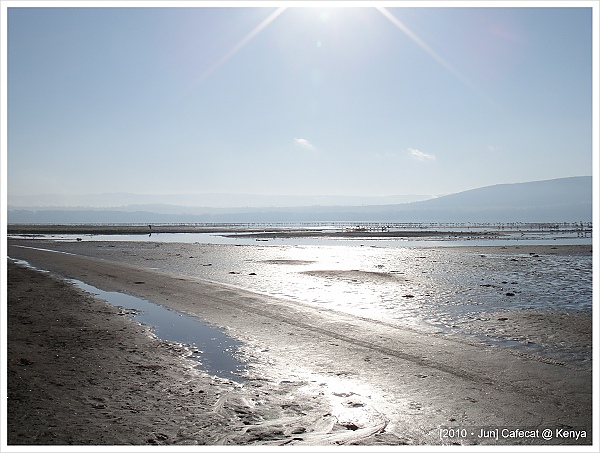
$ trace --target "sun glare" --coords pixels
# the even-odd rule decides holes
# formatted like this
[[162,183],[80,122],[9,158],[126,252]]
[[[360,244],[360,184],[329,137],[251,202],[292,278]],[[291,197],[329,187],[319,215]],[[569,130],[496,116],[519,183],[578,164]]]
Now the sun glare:
[[405,34],[410,39],[444,68],[469,88],[481,96],[487,99],[487,97],[465,77],[436,52],[387,9],[388,8],[378,6],[374,7],[395,26]]
[[230,59],[251,41],[286,9],[286,7],[279,7],[251,31],[220,59],[205,71],[198,79],[196,83],[201,83]]

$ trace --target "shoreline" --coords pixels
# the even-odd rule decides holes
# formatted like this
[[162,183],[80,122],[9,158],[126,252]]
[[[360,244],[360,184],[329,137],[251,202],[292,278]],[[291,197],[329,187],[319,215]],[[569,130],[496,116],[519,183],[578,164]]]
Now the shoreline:
[[[151,335],[150,330],[133,322],[120,310],[94,298],[62,280],[9,262],[8,285],[8,348],[7,355],[8,401],[6,433],[8,445],[158,445],[174,442],[185,444],[193,439],[193,432],[201,428],[194,420],[193,406],[206,406],[202,422],[214,424],[216,429],[222,421],[218,413],[211,409],[218,399],[217,388],[233,390],[232,386],[213,384],[212,379],[194,370],[185,356],[185,350],[175,344],[159,341]],[[210,441],[211,433],[205,429],[204,440]],[[219,431],[215,429],[214,439],[218,440]]]
[[[249,384],[241,387],[236,406],[256,423],[232,425],[227,438],[230,445],[265,443],[297,445],[329,445],[343,443],[366,445],[445,445],[439,437],[439,427],[482,426],[575,426],[587,431],[587,444],[591,444],[591,372],[496,348],[473,344],[323,309],[308,307],[217,284],[150,271],[116,262],[80,256],[9,247],[10,255],[62,276],[81,280],[105,290],[122,291],[198,317],[203,321],[226,327],[229,334],[246,343],[245,355],[252,365]],[[278,394],[280,398],[263,405],[252,404],[248,393],[257,383],[270,395]],[[462,444],[496,445],[490,440],[462,439]],[[547,441],[527,439],[516,442],[548,445]],[[299,402],[283,409],[281,398]],[[281,419],[292,419],[301,426],[290,427]],[[268,418],[260,410],[275,410]],[[170,435],[165,443],[176,443]],[[289,410],[297,410],[290,418]]]
[[13,224],[7,225],[8,235],[31,237],[55,234],[116,235],[130,234],[139,235],[169,233],[218,233],[225,237],[268,239],[295,238],[324,238],[333,239],[338,238],[361,239],[420,238],[459,238],[500,239],[523,232],[536,234],[577,233],[577,237],[591,237],[591,230],[588,223],[566,222],[520,222],[513,224],[489,223],[475,224],[471,223],[459,224],[452,223],[442,224],[435,223],[355,222],[282,222],[264,223],[249,222],[245,223],[165,224]]

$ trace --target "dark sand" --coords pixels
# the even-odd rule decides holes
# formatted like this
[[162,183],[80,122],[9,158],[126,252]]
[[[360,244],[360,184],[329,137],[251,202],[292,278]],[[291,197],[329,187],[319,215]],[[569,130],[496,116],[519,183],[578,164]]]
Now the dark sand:
[[[192,367],[183,348],[154,338],[149,332],[109,305],[90,297],[57,278],[8,264],[8,444],[47,445],[171,444],[234,445],[272,444],[277,445],[368,445],[533,444],[592,444],[592,371],[505,348],[488,347],[462,339],[418,331],[268,297],[212,283],[155,272],[107,260],[9,246],[9,256],[26,260],[38,268],[51,270],[57,276],[79,279],[105,290],[127,292],[228,328],[229,333],[247,343],[245,354],[251,365],[247,381],[243,386],[214,378]],[[563,326],[581,322],[562,335],[561,323],[531,318],[535,332],[554,332],[555,340],[590,345],[589,318],[571,320]],[[534,430],[552,429],[552,439],[533,438],[477,439],[480,429],[504,428]],[[467,438],[441,437],[440,427],[466,428]],[[585,431],[586,437],[578,440],[556,437],[557,430]]]

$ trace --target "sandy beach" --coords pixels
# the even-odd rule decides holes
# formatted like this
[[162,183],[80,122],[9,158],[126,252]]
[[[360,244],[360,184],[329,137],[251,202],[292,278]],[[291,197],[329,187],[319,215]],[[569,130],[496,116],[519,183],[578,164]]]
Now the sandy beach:
[[598,73],[600,0],[575,2],[262,1],[0,1],[1,78],[0,175],[2,290],[0,317],[0,453],[273,452],[463,453],[535,452],[600,453],[600,272],[598,219]]
[[[8,283],[8,445],[252,445],[257,444],[311,446],[352,444],[359,445],[591,445],[592,441],[592,370],[551,358],[508,348],[481,345],[463,336],[450,336],[293,302],[182,275],[176,275],[110,259],[18,247],[11,241],[8,254],[52,273],[37,272],[9,262]],[[117,308],[91,297],[60,278],[77,279],[108,291],[119,291],[138,296],[227,329],[228,334],[242,341],[249,371],[243,384],[215,378],[194,367],[183,347],[159,340]],[[517,315],[500,312],[468,322],[474,334],[493,328],[511,329],[512,337],[524,334],[574,348],[591,348],[591,316],[528,312]],[[533,248],[525,253],[589,253],[589,248]],[[543,430],[550,430],[550,438],[542,438]]]

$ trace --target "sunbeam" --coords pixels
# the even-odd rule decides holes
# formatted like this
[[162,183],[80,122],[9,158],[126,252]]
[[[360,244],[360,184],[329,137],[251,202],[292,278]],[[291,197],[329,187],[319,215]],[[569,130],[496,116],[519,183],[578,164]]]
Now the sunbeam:
[[377,6],[376,9],[398,28],[409,38],[443,67],[458,79],[464,84],[481,96],[487,98],[484,94],[479,91],[476,87],[459,72],[446,61],[414,33],[392,14],[391,14],[387,8]]
[[197,80],[195,84],[198,84],[205,80],[245,46],[253,39],[267,26],[284,11],[287,7],[279,7],[264,20],[241,40],[220,59],[206,70]]

